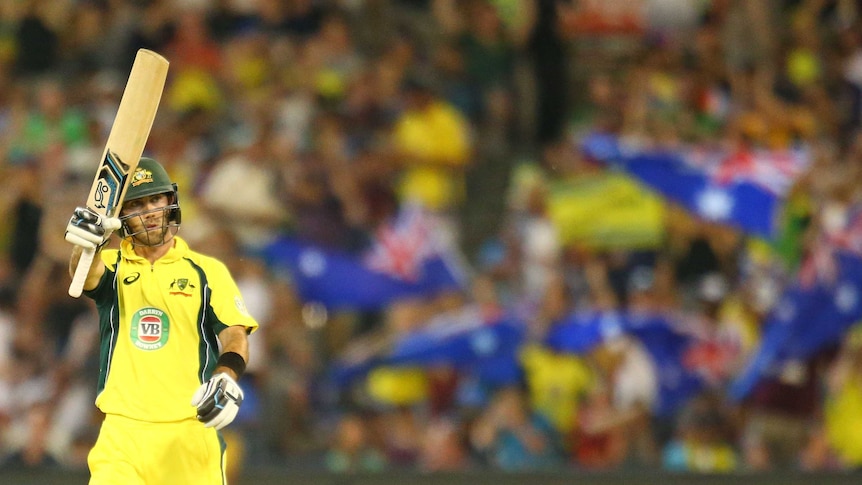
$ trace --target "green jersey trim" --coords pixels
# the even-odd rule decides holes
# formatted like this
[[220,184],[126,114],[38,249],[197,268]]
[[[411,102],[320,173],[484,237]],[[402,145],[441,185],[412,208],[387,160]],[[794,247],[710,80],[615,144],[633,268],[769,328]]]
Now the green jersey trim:
[[199,336],[199,377],[201,383],[206,382],[212,375],[215,368],[218,355],[217,331],[219,322],[212,309],[210,304],[212,293],[206,273],[202,268],[189,258],[184,258],[195,270],[199,276],[202,287],[200,294],[202,299],[197,320],[197,325]]
[[[99,318],[100,345],[99,356],[99,372],[97,384],[97,395],[101,393],[105,388],[118,338],[120,317],[117,287],[118,267],[121,260],[119,251],[113,271],[107,264],[105,272],[97,287],[89,292],[93,296],[97,306]],[[112,294],[111,299],[99,298],[107,294]]]

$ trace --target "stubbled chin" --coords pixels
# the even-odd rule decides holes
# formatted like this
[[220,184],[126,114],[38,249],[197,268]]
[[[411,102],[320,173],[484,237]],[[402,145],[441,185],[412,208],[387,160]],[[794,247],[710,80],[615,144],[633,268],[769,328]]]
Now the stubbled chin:
[[159,246],[164,244],[172,238],[171,232],[165,228],[160,227],[149,230],[135,237],[135,242],[140,245],[149,246]]

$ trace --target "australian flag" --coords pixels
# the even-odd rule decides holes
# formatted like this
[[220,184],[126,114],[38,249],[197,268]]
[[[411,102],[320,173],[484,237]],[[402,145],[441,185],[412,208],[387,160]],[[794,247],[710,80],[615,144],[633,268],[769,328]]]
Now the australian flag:
[[623,335],[628,335],[641,343],[651,358],[655,367],[658,386],[658,401],[653,411],[656,416],[669,416],[676,412],[692,397],[714,382],[710,362],[704,362],[700,356],[704,354],[703,349],[711,343],[695,334],[684,330],[682,325],[675,323],[672,317],[661,313],[647,314],[627,312],[576,312],[553,326],[546,337],[545,344],[553,350],[578,354],[586,353],[601,344]]
[[808,169],[810,158],[806,150],[801,149],[774,151],[755,149],[741,149],[734,151],[711,148],[685,146],[669,149],[637,147],[624,142],[615,136],[604,134],[591,134],[582,140],[581,147],[585,155],[598,161],[615,164],[671,201],[680,205],[704,220],[731,225],[753,236],[772,238],[776,232],[776,216],[787,193],[798,178]]
[[862,259],[862,203],[855,203],[838,213],[840,217],[837,223],[827,224],[821,221],[835,219],[834,214],[829,216],[823,213],[819,219],[820,223],[813,243],[802,263],[798,273],[799,283],[805,288],[809,288],[816,284],[830,283],[836,280],[840,265],[837,257],[839,253],[853,254]]
[[303,301],[320,303],[329,309],[377,310],[398,299],[433,295],[446,290],[458,290],[464,287],[463,265],[454,248],[440,240],[438,228],[434,217],[418,207],[406,206],[392,220],[379,227],[369,248],[360,255],[329,249],[294,238],[285,236],[270,244],[265,251],[266,260],[278,271],[286,271]]
[[839,344],[850,327],[862,320],[862,206],[858,205],[849,208],[840,229],[821,231],[808,257],[804,262],[793,283],[788,286],[764,323],[760,346],[743,371],[732,384],[729,390],[731,397],[739,401],[748,397],[762,379],[776,376],[789,362],[803,362],[813,357],[820,351]]
[[523,341],[526,327],[525,323],[511,316],[501,315],[489,320],[477,308],[467,307],[461,311],[436,317],[421,329],[401,337],[381,363],[389,365],[408,365],[428,367],[447,365],[463,370],[469,370],[485,382],[500,385],[516,382],[520,377],[520,367],[517,360],[517,353]]
[[504,385],[516,382],[521,378],[521,370],[517,358],[517,353],[523,341],[526,327],[525,323],[514,316],[501,314],[487,316],[476,306],[468,306],[458,310],[439,315],[426,322],[418,329],[399,335],[385,352],[336,361],[330,371],[329,377],[339,386],[345,386],[362,377],[377,366],[405,366],[429,368],[440,366],[449,366],[472,374],[488,384]]

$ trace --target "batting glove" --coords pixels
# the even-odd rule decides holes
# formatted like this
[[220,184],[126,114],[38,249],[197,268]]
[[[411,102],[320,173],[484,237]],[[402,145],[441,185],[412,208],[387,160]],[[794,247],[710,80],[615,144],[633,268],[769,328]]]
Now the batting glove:
[[102,246],[107,243],[112,232],[120,227],[121,224],[118,218],[105,217],[97,213],[86,207],[77,207],[74,211],[72,216],[66,228],[65,237],[66,241],[79,246],[89,249],[95,249]]
[[224,372],[215,375],[208,381],[200,386],[191,401],[191,405],[197,407],[197,419],[205,424],[205,427],[212,427],[219,430],[231,423],[235,419],[244,396],[243,392],[234,379]]

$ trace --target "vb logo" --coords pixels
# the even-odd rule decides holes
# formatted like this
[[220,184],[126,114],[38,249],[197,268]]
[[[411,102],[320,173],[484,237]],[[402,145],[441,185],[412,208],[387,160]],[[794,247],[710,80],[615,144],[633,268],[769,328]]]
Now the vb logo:
[[160,349],[167,343],[170,325],[168,315],[163,311],[152,307],[148,307],[135,312],[132,318],[131,333],[131,339],[134,345],[141,350],[150,351]]
[[156,342],[160,339],[161,333],[161,318],[154,316],[145,316],[140,319],[139,324],[139,340],[146,342]]

